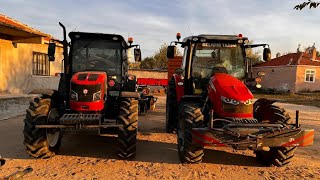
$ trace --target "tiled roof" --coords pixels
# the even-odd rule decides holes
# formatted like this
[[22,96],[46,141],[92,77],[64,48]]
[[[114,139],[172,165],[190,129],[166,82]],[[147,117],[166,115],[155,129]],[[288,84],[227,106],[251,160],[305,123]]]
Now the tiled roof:
[[320,66],[320,59],[318,58],[315,60],[311,60],[311,59],[310,55],[303,52],[298,52],[300,53],[292,53],[272,59],[269,61],[254,65],[254,67],[258,67],[273,66],[277,66],[294,65],[307,65],[316,66]]
[[32,34],[44,37],[52,37],[48,34],[46,34],[38,30],[34,29],[29,26],[22,23],[18,21],[6,16],[2,14],[0,14],[0,25],[1,25],[15,29],[26,32]]

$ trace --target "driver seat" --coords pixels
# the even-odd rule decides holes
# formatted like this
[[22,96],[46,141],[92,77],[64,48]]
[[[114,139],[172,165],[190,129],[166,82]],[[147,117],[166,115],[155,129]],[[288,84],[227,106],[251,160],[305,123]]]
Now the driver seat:
[[223,73],[228,74],[228,72],[226,68],[224,67],[214,67],[212,70],[211,76],[214,76],[216,72],[217,73]]

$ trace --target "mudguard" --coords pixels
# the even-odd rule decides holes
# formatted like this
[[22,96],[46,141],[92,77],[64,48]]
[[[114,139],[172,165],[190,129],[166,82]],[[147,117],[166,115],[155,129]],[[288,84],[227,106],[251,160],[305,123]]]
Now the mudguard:
[[139,99],[140,99],[140,94],[137,92],[123,91],[120,93],[120,97],[134,98]]
[[184,80],[183,76],[175,73],[174,75],[173,73],[173,77],[175,82],[176,90],[176,94],[177,102],[179,103],[181,99],[184,94]]

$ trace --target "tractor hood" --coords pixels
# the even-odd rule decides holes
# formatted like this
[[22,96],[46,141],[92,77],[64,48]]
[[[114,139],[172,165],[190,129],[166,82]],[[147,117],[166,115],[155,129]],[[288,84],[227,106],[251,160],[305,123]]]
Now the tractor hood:
[[253,96],[249,89],[245,86],[245,84],[236,78],[227,74],[221,73],[217,73],[211,78],[210,82],[210,85],[213,90],[219,95],[228,98],[243,102],[249,99],[253,99]]
[[72,79],[71,80],[72,83],[81,84],[93,84],[102,83],[106,80],[107,74],[104,72],[100,72],[88,71],[86,72],[79,72],[73,75]]

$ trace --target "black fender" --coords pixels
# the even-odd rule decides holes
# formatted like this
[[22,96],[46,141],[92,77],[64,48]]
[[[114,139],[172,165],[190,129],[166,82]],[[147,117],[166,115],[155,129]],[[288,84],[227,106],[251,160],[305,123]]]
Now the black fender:
[[137,79],[135,75],[128,75],[125,77],[124,88],[125,91],[129,91],[134,92],[136,89]]
[[120,97],[131,98],[141,99],[140,98],[140,94],[137,92],[123,91],[120,93]]
[[64,96],[59,91],[51,89],[34,89],[28,94],[38,94],[43,96],[44,97],[48,97],[50,98],[52,102],[52,106],[56,107],[60,110],[58,111],[63,111],[64,105]]

